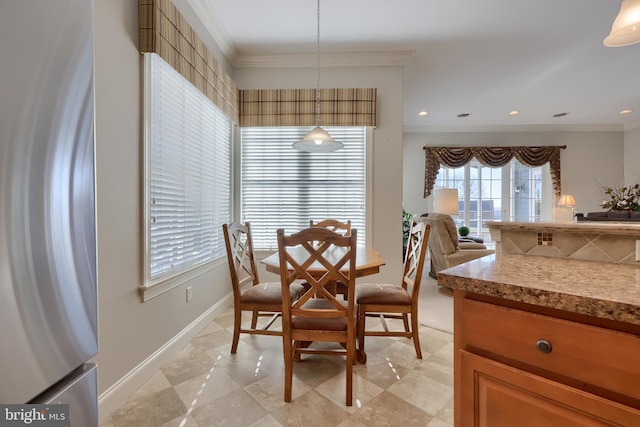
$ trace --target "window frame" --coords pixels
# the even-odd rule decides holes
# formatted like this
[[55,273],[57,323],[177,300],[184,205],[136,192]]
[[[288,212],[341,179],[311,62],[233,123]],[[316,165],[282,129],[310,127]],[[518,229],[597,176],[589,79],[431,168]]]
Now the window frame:
[[[143,207],[144,215],[143,219],[144,225],[143,259],[144,277],[143,284],[138,288],[143,302],[155,297],[187,282],[211,270],[224,263],[225,259],[225,247],[222,237],[221,224],[215,224],[209,229],[220,237],[220,251],[213,253],[205,259],[185,264],[180,267],[153,276],[151,272],[152,255],[151,250],[151,218],[152,212],[151,205],[152,191],[151,193],[152,149],[153,141],[151,140],[153,120],[152,114],[154,98],[153,97],[152,67],[153,55],[157,59],[164,62],[156,53],[144,53],[143,58],[144,65],[143,92],[143,153],[144,159],[143,174],[144,180],[143,184],[144,200]],[[229,181],[228,195],[227,218],[222,222],[230,222],[233,216],[234,196],[233,174],[234,156],[234,126],[230,118],[224,115],[229,124],[228,159],[222,159],[228,161]],[[165,61],[163,65],[171,68],[184,83],[196,88],[169,65]],[[202,102],[213,103],[202,93]],[[217,112],[221,112],[218,107],[214,106]]]
[[[364,169],[365,173],[364,192],[365,196],[364,209],[364,221],[365,225],[364,240],[363,245],[370,248],[373,240],[373,155],[374,133],[373,127],[367,126],[354,126],[354,127],[364,127],[364,150],[365,156]],[[235,148],[234,174],[235,188],[237,188],[237,198],[234,205],[235,219],[244,223],[244,214],[242,211],[242,142],[241,132],[237,132],[235,136]],[[255,250],[259,258],[263,258],[274,252],[275,248],[268,248],[256,247]],[[302,127],[290,126],[287,128],[297,128],[304,130],[303,134],[312,127]],[[340,220],[344,220],[349,218],[335,218]],[[316,220],[320,220],[325,218],[312,218]],[[310,153],[311,156],[316,153]]]
[[[471,219],[471,201],[479,199],[471,196],[471,180],[477,180],[481,190],[484,180],[479,174],[477,178],[471,177],[470,171],[472,167],[488,168],[475,159],[459,168],[451,168],[441,165],[436,182],[436,188],[457,188],[461,185],[463,190],[459,194],[459,201],[463,202],[465,207],[460,216],[454,218],[458,227],[464,225],[472,228],[472,233],[477,234],[479,229],[483,230],[482,224],[484,223],[480,216]],[[501,217],[493,221],[513,221],[514,199],[514,165],[517,160],[513,159],[507,164],[496,169],[500,169],[501,203]],[[552,207],[554,196],[551,181],[550,168],[548,163],[537,168],[541,169],[541,209],[539,221],[550,221],[552,214]],[[457,176],[453,171],[457,169],[463,169],[463,176]],[[491,197],[480,197],[481,201],[491,200]],[[489,238],[489,231],[482,233],[484,238]],[[477,221],[476,227],[471,227],[471,221]],[[443,169],[451,172],[443,174]]]

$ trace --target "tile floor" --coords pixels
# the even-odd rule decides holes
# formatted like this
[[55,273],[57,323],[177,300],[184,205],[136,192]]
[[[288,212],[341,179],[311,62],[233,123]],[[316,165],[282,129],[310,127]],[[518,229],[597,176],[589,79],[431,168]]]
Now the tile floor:
[[[451,334],[421,326],[420,332],[423,354],[423,360],[416,359],[412,341],[406,338],[366,337],[367,363],[354,366],[354,406],[345,406],[344,357],[305,355],[302,362],[294,364],[293,398],[290,403],[283,402],[283,364],[280,337],[242,335],[236,355],[229,354],[232,335],[232,312],[230,308],[210,324],[179,353],[173,361],[164,366],[121,407],[99,427],[200,427],[223,426],[261,427],[282,426],[406,426],[451,427],[453,423],[453,339]],[[367,322],[375,328],[379,322],[374,319]]]

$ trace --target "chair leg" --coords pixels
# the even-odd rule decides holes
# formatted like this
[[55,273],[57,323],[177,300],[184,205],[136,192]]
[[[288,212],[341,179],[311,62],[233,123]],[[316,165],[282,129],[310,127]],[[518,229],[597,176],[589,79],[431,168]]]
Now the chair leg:
[[416,352],[417,358],[422,360],[422,355],[420,343],[419,338],[419,332],[417,312],[412,312],[411,314],[412,332],[413,340]]
[[346,376],[346,406],[352,406],[353,394],[353,366],[355,362],[356,345],[355,344],[355,336],[352,336],[352,338],[347,340]]
[[365,333],[366,311],[362,306],[358,306],[357,328],[357,338],[358,342],[357,351],[359,356],[358,359],[360,362],[361,356],[365,354],[364,349]]
[[241,324],[241,310],[238,308],[234,308],[234,327],[232,343],[231,351],[232,355],[236,353],[239,339]]
[[257,311],[253,311],[252,316],[251,325],[251,329],[256,329],[257,325],[258,316],[259,312]]
[[284,402],[290,402],[292,397],[292,381],[293,359],[293,349],[291,340],[283,336],[283,343],[284,365],[285,369],[284,396]]
[[404,328],[406,333],[410,332],[409,325],[408,315],[407,313],[403,313],[402,315]]

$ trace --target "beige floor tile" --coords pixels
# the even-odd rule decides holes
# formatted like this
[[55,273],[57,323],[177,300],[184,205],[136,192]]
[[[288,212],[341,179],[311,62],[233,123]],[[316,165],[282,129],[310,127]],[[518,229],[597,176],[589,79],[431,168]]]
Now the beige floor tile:
[[183,382],[174,386],[176,391],[187,408],[196,408],[207,404],[229,393],[241,388],[241,386],[218,368],[214,367],[209,373],[197,377]]
[[[324,357],[317,355],[303,355],[301,362],[295,362],[293,366],[293,376],[311,387],[315,387],[340,374],[344,369],[344,358],[337,356],[331,357],[331,361],[328,357]],[[334,362],[334,359],[342,363],[340,365]]]
[[109,416],[103,417],[101,415],[101,418],[103,418],[99,423],[99,427],[115,427],[115,426],[113,422],[111,414],[107,415]]
[[282,424],[277,421],[271,414],[268,415],[253,423],[246,427],[282,427]]
[[[284,400],[284,376],[283,375],[270,375],[244,387],[247,392],[268,411],[273,411],[287,404]],[[311,388],[294,376],[292,382],[292,399],[294,400],[311,390]]]
[[407,375],[397,383],[389,387],[388,391],[403,399],[431,415],[437,414],[453,396],[453,387],[445,385],[415,371],[411,375]]
[[397,382],[403,377],[411,372],[411,369],[405,366],[397,366],[387,357],[373,355],[368,358],[366,365],[357,365],[356,370],[357,374],[362,377],[381,388],[386,389],[393,384]]
[[198,425],[191,415],[183,415],[162,425],[161,427],[199,427]]
[[352,413],[356,411],[362,406],[369,402],[384,390],[382,388],[354,373],[352,380],[353,395],[352,396],[352,407],[346,406],[346,371],[342,371],[339,375],[314,388],[318,392],[329,399],[337,405],[343,407],[347,412]]
[[186,408],[185,406],[173,388],[168,388],[157,393],[133,400],[129,402],[112,415],[113,423],[115,427],[128,427],[159,426],[180,416],[186,413]]
[[163,371],[158,371],[144,384],[131,396],[129,400],[133,400],[156,393],[163,390],[171,387],[170,383],[162,372]]
[[337,427],[348,427],[352,426],[357,427],[418,426],[424,426],[433,418],[423,411],[397,396],[387,392],[382,392],[372,400],[366,404],[359,410],[342,421]]
[[175,385],[185,381],[207,373],[214,365],[213,360],[204,352],[198,349],[189,343],[172,361],[162,367],[161,370],[171,384]]
[[326,427],[338,425],[348,414],[343,408],[337,405],[314,390],[312,390],[293,400],[272,413],[273,417],[284,426]]
[[269,413],[243,389],[239,389],[223,396],[207,404],[193,410],[192,415],[200,427],[210,426],[245,427],[261,419]]

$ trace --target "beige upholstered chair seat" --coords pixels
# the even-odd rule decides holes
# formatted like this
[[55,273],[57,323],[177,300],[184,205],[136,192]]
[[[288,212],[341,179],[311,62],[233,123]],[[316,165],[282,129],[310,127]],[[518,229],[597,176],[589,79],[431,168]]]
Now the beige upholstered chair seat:
[[[261,283],[246,290],[240,297],[240,302],[248,304],[256,303],[257,304],[282,304],[282,290],[281,283],[277,282],[268,282],[266,283]],[[296,300],[304,289],[303,285],[298,283],[293,283],[289,289],[290,296],[292,300]]]
[[360,284],[356,286],[356,298],[359,304],[372,304],[389,305],[402,304],[411,305],[411,298],[405,289],[401,286],[393,284],[383,284],[371,283],[369,284]]
[[[336,318],[326,318],[316,317],[314,318],[298,316],[292,316],[292,327],[297,329],[318,330],[343,331],[347,330],[347,318],[342,317]],[[304,309],[320,309],[331,310],[335,307],[328,301],[321,298],[313,298],[304,304]],[[355,310],[354,312],[353,321],[356,322]]]
[[434,213],[430,213],[425,217],[421,217],[420,220],[431,225],[431,235],[428,243],[431,261],[431,267],[430,276],[435,277],[439,271],[488,255],[495,253],[495,251],[480,243],[472,242],[459,242],[456,225],[452,217],[448,214]]

